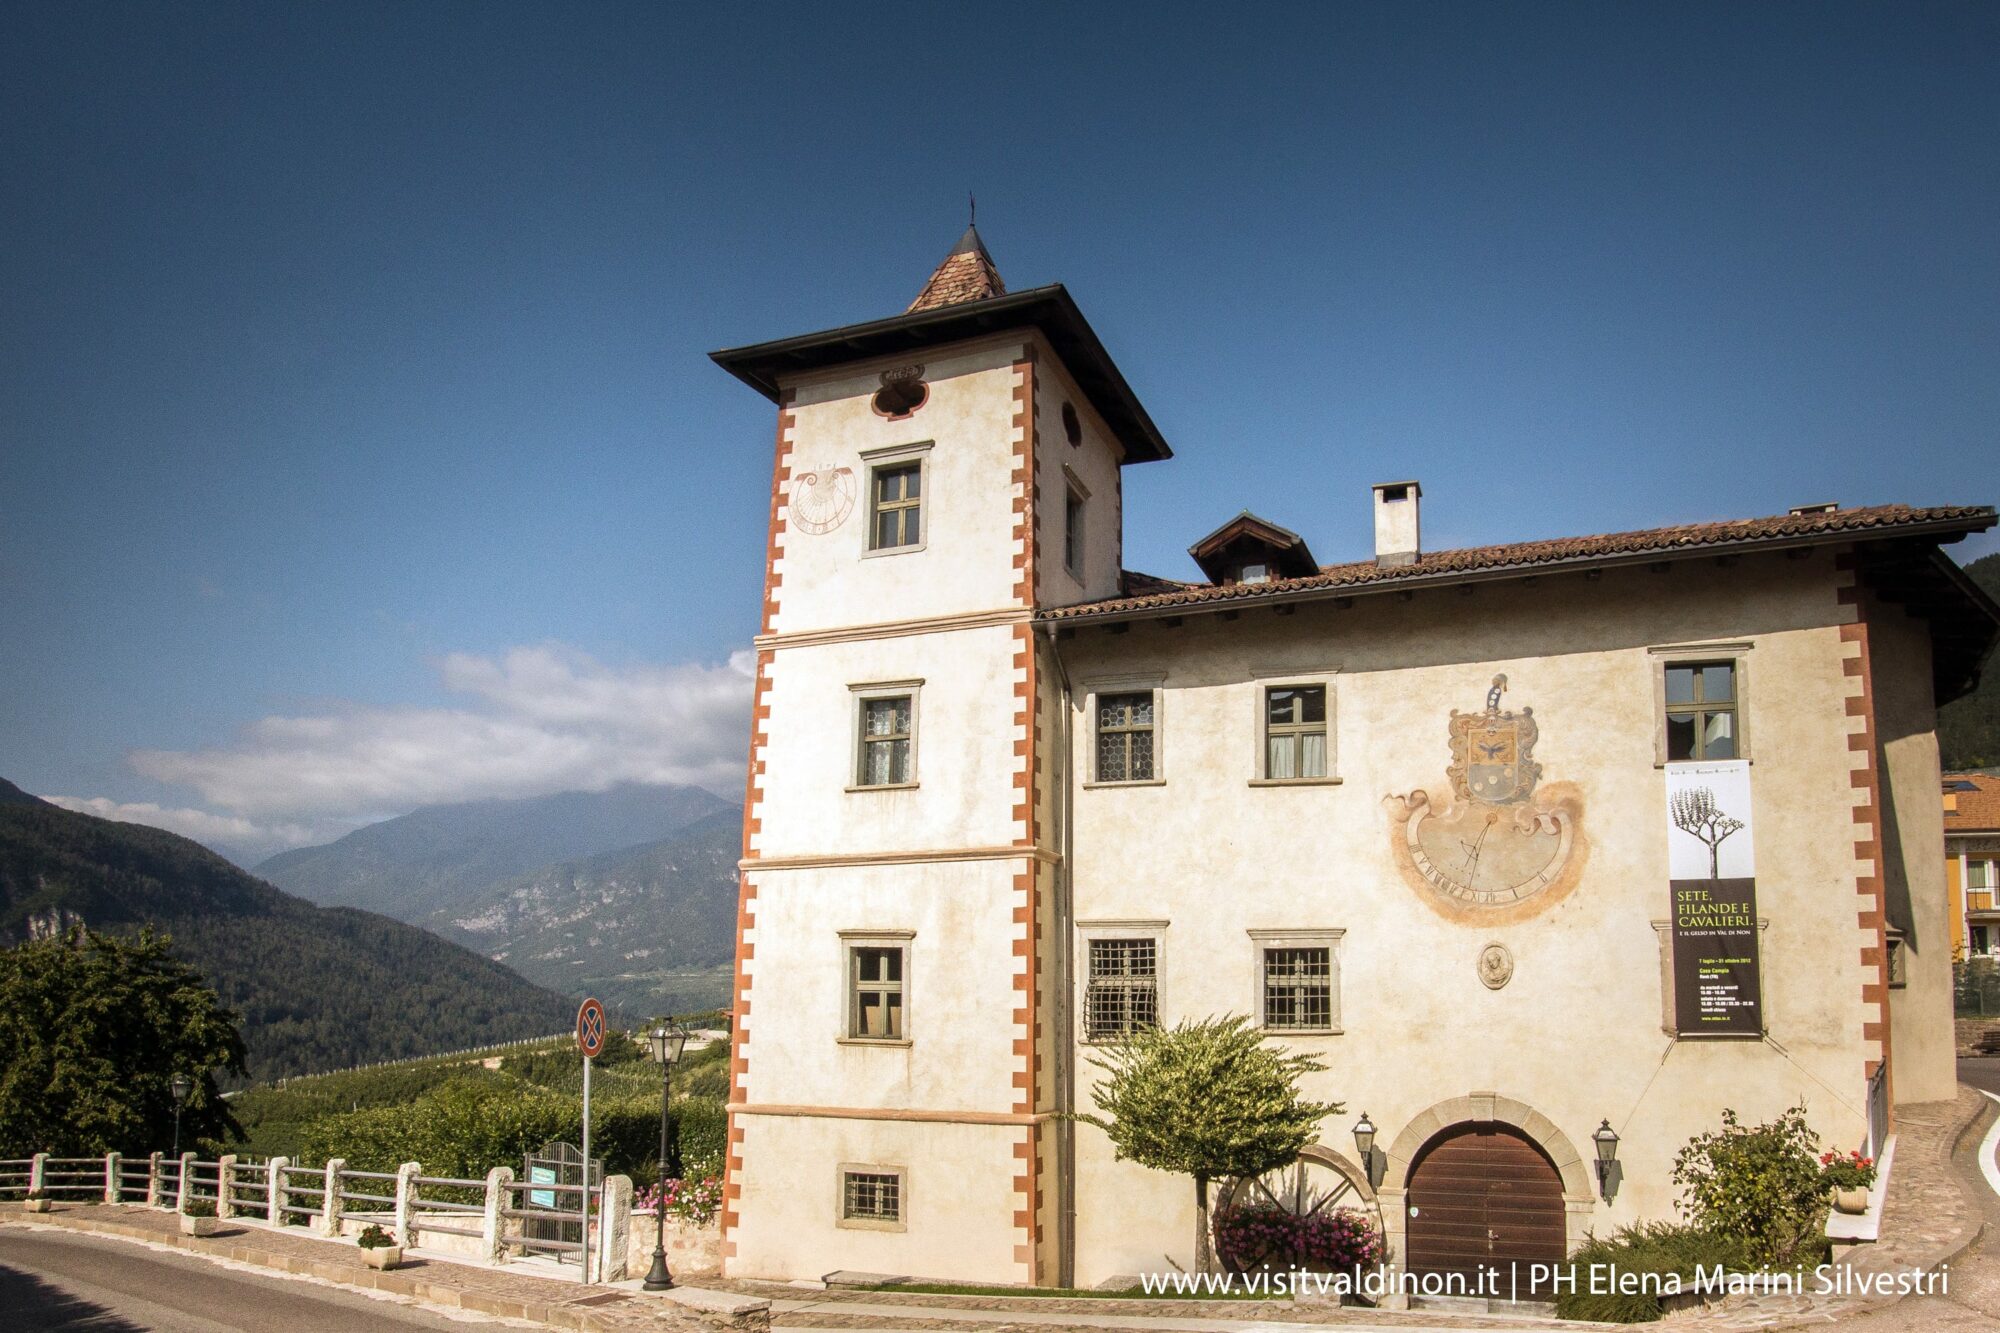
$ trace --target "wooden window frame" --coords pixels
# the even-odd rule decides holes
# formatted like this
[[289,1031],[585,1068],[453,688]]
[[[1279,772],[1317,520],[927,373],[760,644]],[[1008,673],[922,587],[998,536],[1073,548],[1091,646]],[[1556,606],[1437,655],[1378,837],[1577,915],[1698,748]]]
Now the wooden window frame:
[[[912,1044],[914,931],[903,929],[853,929],[839,931],[842,984],[842,1016],[837,1040],[843,1045],[892,1048],[907,1048]],[[901,954],[900,977],[893,989],[901,996],[899,1034],[892,1036],[869,1036],[859,1032],[860,998],[863,988],[858,969],[862,950],[893,950]],[[886,990],[885,984],[872,988]]]
[[[1255,672],[1258,676],[1254,693],[1256,749],[1251,786],[1309,786],[1339,784],[1336,738],[1337,702],[1333,679],[1329,676],[1267,676]],[[1295,754],[1303,761],[1303,737],[1318,733],[1324,737],[1324,771],[1316,775],[1274,777],[1270,775],[1269,748],[1273,736],[1280,734],[1295,738]],[[1321,692],[1323,720],[1318,724],[1302,722],[1275,724],[1270,723],[1270,694],[1275,691],[1304,691],[1315,690]]]
[[[1751,669],[1754,643],[1745,641],[1674,644],[1647,648],[1654,706],[1653,713],[1655,768],[1663,768],[1670,763],[1715,763],[1753,760],[1753,732],[1749,704],[1752,698]],[[1686,714],[1690,706],[1666,704],[1666,671],[1673,667],[1698,667],[1708,665],[1729,665],[1733,670],[1734,701],[1732,705],[1737,753],[1730,759],[1669,759],[1667,724],[1669,712]]]
[[[1164,688],[1165,675],[1119,676],[1079,682],[1078,695],[1086,711],[1084,726],[1077,728],[1085,748],[1080,767],[1085,779],[1081,784],[1084,789],[1159,786],[1166,781],[1164,739],[1167,692]],[[1099,736],[1100,700],[1109,696],[1150,694],[1152,705],[1152,774],[1148,778],[1099,779],[1098,740]]]
[[1085,520],[1088,498],[1073,482],[1066,488],[1064,511],[1064,568],[1080,584],[1085,582],[1085,550],[1086,528]]
[[[864,465],[864,522],[861,536],[863,558],[884,557],[918,552],[927,548],[935,515],[933,475],[929,462],[932,442],[924,442],[865,451],[860,456]],[[918,485],[916,498],[894,502],[897,509],[914,509],[917,513],[917,541],[887,546],[876,546],[877,518],[883,507],[878,502],[878,478],[881,474],[911,467],[917,469]]]
[[[842,1162],[838,1165],[835,1176],[835,1212],[838,1227],[849,1229],[900,1232],[907,1230],[909,1210],[909,1173],[907,1167],[886,1165]],[[850,1178],[855,1176],[884,1177],[890,1179],[896,1192],[896,1212],[893,1218],[849,1215]]]
[[[849,685],[853,697],[852,746],[846,791],[851,793],[907,790],[919,786],[919,748],[921,680]],[[906,741],[907,769],[900,780],[888,782],[867,781],[869,748],[873,745],[890,744],[899,739]],[[870,704],[905,698],[909,705],[909,732],[872,736],[866,731]]]

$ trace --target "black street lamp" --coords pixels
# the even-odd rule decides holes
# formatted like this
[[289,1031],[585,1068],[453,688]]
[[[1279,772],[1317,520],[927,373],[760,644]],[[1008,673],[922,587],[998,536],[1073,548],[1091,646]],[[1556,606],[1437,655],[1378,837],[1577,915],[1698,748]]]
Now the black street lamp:
[[656,1206],[656,1245],[649,1271],[642,1284],[645,1291],[664,1291],[674,1286],[666,1261],[664,1245],[665,1189],[668,1169],[667,1148],[670,1070],[682,1053],[689,1036],[688,1031],[669,1016],[645,1035],[651,1058],[660,1063],[662,1070],[662,1101]]
[[171,1077],[170,1088],[174,1101],[175,1123],[173,1152],[177,1162],[179,1158],[180,1126],[182,1109],[193,1088],[192,1080],[183,1073],[176,1073]]

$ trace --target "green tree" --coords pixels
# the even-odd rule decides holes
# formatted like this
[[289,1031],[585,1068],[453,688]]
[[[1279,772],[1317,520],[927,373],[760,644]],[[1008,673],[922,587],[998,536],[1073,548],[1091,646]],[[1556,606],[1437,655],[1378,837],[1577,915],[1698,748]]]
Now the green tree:
[[1682,1201],[1696,1223],[1715,1234],[1742,1240],[1759,1263],[1786,1264],[1821,1234],[1827,1207],[1827,1189],[1822,1181],[1818,1139],[1806,1122],[1805,1106],[1798,1104],[1768,1123],[1744,1127],[1733,1110],[1724,1109],[1721,1129],[1692,1137],[1677,1155],[1671,1178],[1683,1190]]
[[1091,1063],[1109,1075],[1092,1089],[1092,1099],[1102,1115],[1080,1114],[1075,1117],[1107,1133],[1119,1157],[1155,1169],[1194,1177],[1197,1207],[1196,1265],[1199,1272],[1210,1268],[1209,1194],[1211,1181],[1257,1175],[1290,1163],[1315,1138],[1320,1120],[1343,1111],[1341,1104],[1303,1101],[1296,1084],[1300,1075],[1326,1068],[1310,1056],[1279,1051],[1240,1015],[1143,1030]]
[[77,928],[0,951],[0,1156],[19,1157],[42,1151],[71,1157],[114,1152],[141,1154],[169,1148],[176,1114],[169,1083],[177,1072],[194,1080],[181,1120],[183,1148],[219,1145],[224,1136],[243,1137],[213,1078],[214,1070],[243,1075],[245,1050],[235,1019],[198,972],[169,954],[170,939],[148,930],[126,939]]

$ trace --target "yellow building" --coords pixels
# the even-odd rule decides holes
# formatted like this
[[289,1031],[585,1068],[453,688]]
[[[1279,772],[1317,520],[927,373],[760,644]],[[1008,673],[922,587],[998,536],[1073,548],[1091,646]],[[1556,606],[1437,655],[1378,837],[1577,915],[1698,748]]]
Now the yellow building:
[[[1370,556],[1324,566],[1291,526],[1241,514],[1192,546],[1199,577],[1163,578],[1124,567],[1122,471],[1172,456],[1159,430],[1062,286],[1007,293],[982,242],[969,230],[906,312],[883,320],[716,353],[715,360],[778,407],[741,886],[724,1249],[729,1274],[790,1279],[850,1270],[968,1281],[1088,1286],[1193,1260],[1189,1182],[1115,1160],[1103,1135],[1066,1115],[1090,1108],[1095,1056],[1139,1026],[1235,1012],[1328,1065],[1306,1092],[1347,1106],[1307,1153],[1299,1206],[1355,1207],[1379,1225],[1400,1272],[1449,1275],[1490,1260],[1558,1260],[1586,1234],[1674,1213],[1673,1154],[1731,1107],[1752,1122],[1801,1102],[1828,1145],[1881,1147],[1897,1105],[1955,1094],[1936,705],[1969,689],[2000,616],[1938,548],[1995,523],[1991,507],[1804,506],[1782,515],[1451,551],[1423,547],[1420,486],[1394,458],[1338,483],[1374,531]],[[1431,504],[1478,505],[1478,479],[1432,477]],[[1254,416],[1245,416],[1239,465],[1299,465],[1258,456]],[[1617,1173],[1595,1169],[1600,1126],[1618,1134]],[[1313,540],[1368,547],[1323,515]],[[1364,1113],[1378,1138],[1364,1163],[1354,1133]]]
[[2000,956],[2000,909],[1996,909],[1995,894],[2000,885],[2000,775],[1978,772],[1945,774],[1943,786],[1946,851],[1946,891],[1951,913],[1952,939],[1961,957]]

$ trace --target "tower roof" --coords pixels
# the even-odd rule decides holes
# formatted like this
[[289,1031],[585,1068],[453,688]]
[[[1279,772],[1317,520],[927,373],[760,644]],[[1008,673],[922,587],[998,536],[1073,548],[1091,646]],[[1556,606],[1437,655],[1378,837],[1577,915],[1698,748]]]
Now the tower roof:
[[969,225],[957,243],[936,269],[905,313],[911,313],[1004,295],[1007,289],[974,226]]

